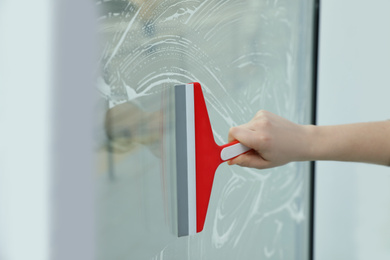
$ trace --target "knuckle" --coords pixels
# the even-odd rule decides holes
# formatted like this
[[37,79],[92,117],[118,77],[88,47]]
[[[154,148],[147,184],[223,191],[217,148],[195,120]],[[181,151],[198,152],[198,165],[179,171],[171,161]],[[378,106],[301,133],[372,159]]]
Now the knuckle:
[[263,134],[265,135],[260,135],[259,140],[261,143],[269,143],[271,141],[271,137],[267,135]]
[[231,127],[229,130],[228,134],[230,135],[228,136],[235,136],[235,135],[237,131],[237,127]]
[[239,138],[239,131],[240,131],[238,127],[232,127],[231,129],[230,127],[228,134],[228,138],[229,142],[236,140]]
[[263,134],[258,136],[258,140],[257,140],[259,144],[259,145],[262,149],[264,151],[268,150],[268,148],[269,148],[272,141],[272,140],[271,136],[270,136],[266,134]]
[[260,118],[266,116],[267,112],[268,111],[261,109],[263,110],[259,110],[256,114],[255,117]]
[[255,117],[255,121],[260,127],[269,126],[271,123],[271,118],[269,112],[264,110],[261,110],[257,112]]
[[270,119],[266,117],[261,117],[263,118],[258,118],[255,123],[256,127],[257,128],[262,131],[266,131],[265,130],[270,128],[272,124],[271,120]]
[[265,127],[267,127],[271,125],[271,120],[267,117],[265,117],[261,119],[261,124]]

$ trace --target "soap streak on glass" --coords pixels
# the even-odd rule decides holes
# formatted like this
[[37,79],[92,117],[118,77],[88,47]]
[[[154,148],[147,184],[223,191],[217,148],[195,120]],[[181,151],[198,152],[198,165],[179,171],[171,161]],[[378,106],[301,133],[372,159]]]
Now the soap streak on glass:
[[[259,109],[266,109],[298,123],[309,124],[311,116],[311,76],[313,16],[313,1],[263,0],[149,0],[114,0],[95,2],[100,11],[99,25],[100,45],[100,71],[96,81],[101,98],[101,129],[105,134],[99,136],[98,213],[98,259],[308,259],[309,233],[309,163],[292,163],[282,167],[262,171],[234,166],[221,165],[217,170],[204,231],[193,237],[175,238],[175,174],[174,101],[172,89],[174,85],[197,81],[202,85],[216,142],[220,144],[226,143],[229,128],[249,121]],[[109,178],[110,171],[114,178]]]

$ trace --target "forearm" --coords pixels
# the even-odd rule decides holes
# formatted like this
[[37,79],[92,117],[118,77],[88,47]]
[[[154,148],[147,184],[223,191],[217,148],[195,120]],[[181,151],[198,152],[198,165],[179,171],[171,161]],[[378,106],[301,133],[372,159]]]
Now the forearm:
[[363,123],[329,126],[300,125],[267,111],[262,110],[257,112],[253,119],[246,124],[236,127],[231,128],[229,132],[229,141],[237,140],[243,144],[254,150],[233,159],[228,164],[237,164],[241,166],[251,167],[261,169],[269,168],[279,166],[294,161],[309,161],[324,160],[343,161],[362,162],[378,164],[390,166],[390,121]]
[[380,122],[360,123],[343,125],[329,126],[308,126],[309,131],[307,160],[325,160],[348,161],[372,163],[390,166],[390,121],[382,121]]

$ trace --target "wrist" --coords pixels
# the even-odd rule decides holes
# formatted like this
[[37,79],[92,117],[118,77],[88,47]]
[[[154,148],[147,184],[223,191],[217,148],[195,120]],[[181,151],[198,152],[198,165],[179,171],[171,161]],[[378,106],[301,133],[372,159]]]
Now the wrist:
[[318,153],[319,153],[318,149],[319,145],[318,142],[320,138],[319,137],[319,127],[315,125],[304,125],[303,128],[304,126],[305,135],[303,148],[302,161],[313,161],[318,159]]

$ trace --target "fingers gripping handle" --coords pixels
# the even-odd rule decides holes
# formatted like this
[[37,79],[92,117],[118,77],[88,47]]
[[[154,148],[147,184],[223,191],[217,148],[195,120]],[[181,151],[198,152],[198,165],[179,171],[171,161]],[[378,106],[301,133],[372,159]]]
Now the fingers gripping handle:
[[245,153],[252,149],[238,142],[233,142],[223,146],[220,156],[221,156],[222,161],[226,161]]

